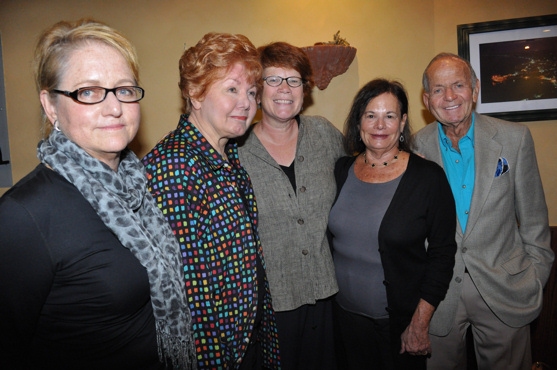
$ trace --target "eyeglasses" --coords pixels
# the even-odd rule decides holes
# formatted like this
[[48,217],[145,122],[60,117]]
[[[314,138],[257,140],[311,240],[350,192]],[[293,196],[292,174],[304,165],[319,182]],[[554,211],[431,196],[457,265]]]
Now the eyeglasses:
[[281,85],[282,81],[286,80],[287,84],[291,87],[298,87],[302,85],[305,81],[302,78],[298,77],[291,77],[283,78],[279,76],[269,76],[262,79],[270,86],[273,87],[277,87]]
[[137,86],[121,86],[110,89],[96,86],[92,86],[90,87],[83,87],[71,92],[61,90],[53,89],[52,92],[64,95],[71,98],[75,101],[85,104],[96,104],[105,100],[108,93],[113,92],[115,96],[120,102],[127,103],[132,103],[141,100],[144,96],[144,89]]

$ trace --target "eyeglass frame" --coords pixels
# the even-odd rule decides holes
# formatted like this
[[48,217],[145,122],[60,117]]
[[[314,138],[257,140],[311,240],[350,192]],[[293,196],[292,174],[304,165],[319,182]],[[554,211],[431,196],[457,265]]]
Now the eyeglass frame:
[[[82,87],[70,92],[66,90],[52,89],[51,92],[63,95],[70,98],[76,102],[83,104],[90,105],[98,104],[104,101],[109,93],[112,92],[115,96],[118,101],[124,103],[134,103],[139,101],[143,99],[145,95],[145,90],[138,86],[118,86],[110,89],[99,86],[88,86],[86,87]],[[84,102],[78,99],[78,93],[82,90],[86,90],[89,89],[104,89],[105,93],[101,101],[90,103],[92,102]],[[141,92],[141,96],[139,99],[131,101],[123,101],[119,99],[116,93],[117,89],[128,88],[139,89]]]
[[[268,85],[272,87],[276,87],[280,86],[283,82],[284,81],[286,81],[287,85],[293,88],[299,87],[308,82],[301,77],[294,76],[290,76],[285,78],[278,76],[268,76],[263,78],[263,79],[267,84]],[[272,77],[273,78],[281,79],[280,83],[274,86],[270,84],[267,80],[267,79]],[[301,81],[300,85],[293,86],[291,85],[289,80],[293,78],[298,79]]]

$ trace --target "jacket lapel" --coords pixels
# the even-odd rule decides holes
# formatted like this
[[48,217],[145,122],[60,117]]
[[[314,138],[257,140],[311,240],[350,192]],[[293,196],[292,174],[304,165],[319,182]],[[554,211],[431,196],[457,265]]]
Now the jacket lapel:
[[480,115],[476,115],[474,144],[475,156],[475,172],[474,187],[471,207],[465,234],[464,239],[472,232],[485,205],[494,180],[498,161],[502,151],[502,145],[494,139],[498,131],[490,123],[490,122]]
[[276,167],[274,168],[280,169],[280,166],[278,164],[271,156],[265,148],[254,132],[250,132],[250,133],[246,140],[246,144],[248,143],[251,145],[246,145],[245,148],[241,148],[244,150],[248,150],[251,154],[265,162],[271,166]]

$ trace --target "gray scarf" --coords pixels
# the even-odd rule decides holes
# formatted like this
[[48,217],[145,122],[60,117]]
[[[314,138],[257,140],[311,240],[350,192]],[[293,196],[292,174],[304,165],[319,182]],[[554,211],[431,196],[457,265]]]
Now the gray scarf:
[[150,284],[150,292],[155,320],[159,357],[161,361],[170,360],[175,369],[192,369],[196,368],[195,347],[191,327],[191,316],[187,300],[180,256],[180,248],[169,225],[146,188],[146,179],[143,166],[134,153],[127,149],[122,152],[118,172],[114,172],[109,166],[87,154],[84,150],[67,138],[62,132],[54,130],[47,139],[40,142],[38,148],[38,158],[73,184],[91,205],[105,224],[117,237],[122,244],[131,251],[147,271]]

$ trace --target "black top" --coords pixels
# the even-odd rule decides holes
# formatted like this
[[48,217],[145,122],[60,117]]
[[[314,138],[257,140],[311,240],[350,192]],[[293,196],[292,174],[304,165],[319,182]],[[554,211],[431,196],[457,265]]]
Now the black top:
[[147,272],[131,252],[120,243],[77,189],[60,175],[41,164],[5,194],[0,200],[0,340],[0,368],[19,369],[156,369],[164,368],[158,360],[154,318],[150,298]]
[[288,166],[284,166],[282,165],[280,166],[283,171],[287,176],[295,192],[296,192],[296,187],[295,168],[295,161],[294,161]]

